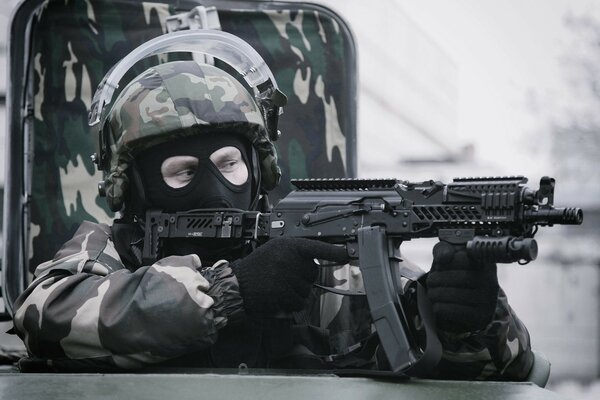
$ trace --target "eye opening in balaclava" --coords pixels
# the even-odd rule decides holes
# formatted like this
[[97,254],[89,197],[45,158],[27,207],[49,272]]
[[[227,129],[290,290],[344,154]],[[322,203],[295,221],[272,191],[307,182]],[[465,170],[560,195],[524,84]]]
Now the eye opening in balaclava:
[[[214,165],[229,182],[235,186],[243,185],[248,179],[249,175],[248,168],[240,150],[236,147],[232,146],[226,146],[214,151],[210,156],[209,159]],[[161,171],[162,177],[166,184],[171,187],[177,189],[183,188],[191,183],[200,164],[200,160],[194,156],[189,156],[179,155],[166,158],[161,165]]]

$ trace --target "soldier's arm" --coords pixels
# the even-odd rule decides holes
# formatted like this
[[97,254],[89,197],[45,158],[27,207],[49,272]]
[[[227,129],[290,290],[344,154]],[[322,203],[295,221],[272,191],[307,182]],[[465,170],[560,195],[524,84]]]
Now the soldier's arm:
[[132,272],[124,267],[110,239],[108,226],[89,223],[84,223],[73,238],[57,254],[55,259],[41,265],[36,270],[37,277],[16,302],[14,323],[16,330],[25,343],[32,356],[52,360],[54,365],[65,364],[66,359],[84,365],[114,366],[133,368],[175,357],[185,352],[199,350],[214,343],[218,330],[227,323],[227,316],[242,308],[237,281],[226,263],[210,268],[202,273],[198,272],[200,261],[197,256],[176,256],[168,257],[150,266],[143,266]]
[[500,289],[494,317],[491,323],[482,331],[461,334],[439,333],[443,348],[443,354],[442,359],[435,373],[436,377],[450,379],[524,380],[530,372],[533,362],[533,355],[531,351],[529,334],[526,328],[509,305],[505,293]]

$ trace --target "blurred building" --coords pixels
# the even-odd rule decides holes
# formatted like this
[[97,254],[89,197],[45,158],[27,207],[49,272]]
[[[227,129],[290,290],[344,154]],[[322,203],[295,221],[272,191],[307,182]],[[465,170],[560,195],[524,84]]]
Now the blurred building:
[[401,177],[404,171],[399,171],[399,165],[403,163],[450,160],[460,157],[460,149],[451,142],[457,131],[457,66],[439,46],[409,18],[393,0],[380,0],[375,7],[367,2],[327,1],[323,2],[341,13],[348,22],[355,35],[358,51],[359,91],[358,139],[359,173],[360,177]]
[[7,65],[8,39],[8,26],[13,7],[19,2],[16,0],[6,0],[0,8],[0,161],[0,188],[4,187],[4,178],[5,170],[4,159],[5,161],[4,152],[6,140],[5,138],[6,122],[5,114],[6,108],[6,87]]
[[[3,216],[3,200],[5,172],[5,158],[4,153],[6,140],[5,136],[6,126],[6,83],[7,61],[7,53],[8,49],[7,42],[8,25],[13,3],[16,4],[16,1],[11,0],[6,2],[0,11],[0,227],[2,226]],[[0,229],[0,251],[2,248],[2,233]]]

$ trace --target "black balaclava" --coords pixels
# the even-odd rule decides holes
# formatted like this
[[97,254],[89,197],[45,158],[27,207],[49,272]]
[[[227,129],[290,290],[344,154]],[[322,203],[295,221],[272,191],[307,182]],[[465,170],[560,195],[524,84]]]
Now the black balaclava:
[[[195,209],[218,208],[236,208],[248,210],[252,201],[252,171],[248,155],[248,147],[240,136],[230,133],[206,134],[184,138],[152,147],[140,155],[137,163],[140,173],[147,203],[151,208],[160,209],[166,212],[188,211]],[[240,185],[235,185],[225,178],[214,164],[209,159],[210,155],[217,150],[227,146],[232,146],[239,149],[248,170],[248,178],[246,182]],[[180,188],[173,188],[164,181],[161,172],[162,163],[168,158],[175,156],[192,156],[198,158],[198,166],[195,174],[191,181],[185,186]]]
[[[253,184],[255,179],[250,161],[251,148],[241,136],[233,133],[218,132],[220,133],[206,133],[190,137],[185,137],[155,146],[141,153],[137,158],[137,166],[141,179],[147,209],[158,209],[168,212],[188,211],[197,209],[234,208],[249,210],[253,201]],[[164,255],[182,255],[194,253],[200,256],[204,266],[208,266],[219,259],[231,260],[241,256],[242,243],[237,240],[215,239],[172,239],[164,241]],[[225,178],[209,158],[213,152],[227,146],[233,146],[239,149],[248,170],[248,177],[245,183],[237,186]],[[188,184],[180,188],[173,188],[164,181],[161,172],[162,162],[172,156],[192,156],[198,158],[198,166],[195,174]]]

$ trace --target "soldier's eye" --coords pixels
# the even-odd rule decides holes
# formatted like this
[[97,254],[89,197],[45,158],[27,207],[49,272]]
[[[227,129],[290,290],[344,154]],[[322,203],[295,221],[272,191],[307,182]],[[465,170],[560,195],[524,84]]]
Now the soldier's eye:
[[168,186],[175,188],[180,188],[185,186],[193,179],[198,167],[198,158],[191,156],[173,156],[164,160],[161,166],[161,172],[163,179]]
[[227,146],[217,150],[210,155],[210,160],[217,168],[225,178],[235,185],[242,185],[248,180],[248,169],[246,165],[239,149],[232,146]]

